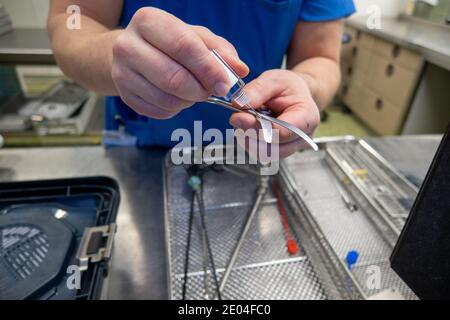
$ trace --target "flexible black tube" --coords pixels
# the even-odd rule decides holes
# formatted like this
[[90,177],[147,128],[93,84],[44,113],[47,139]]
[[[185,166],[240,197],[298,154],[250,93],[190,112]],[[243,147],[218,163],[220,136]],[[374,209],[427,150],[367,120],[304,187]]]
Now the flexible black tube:
[[198,191],[195,192],[197,196],[197,200],[199,204],[199,212],[200,214],[202,227],[205,233],[205,238],[209,255],[214,280],[216,288],[216,293],[219,300],[222,300],[221,295],[219,288],[219,283],[217,278],[217,274],[211,247],[207,230],[205,218],[205,212],[203,198],[203,186],[202,186],[200,194]]

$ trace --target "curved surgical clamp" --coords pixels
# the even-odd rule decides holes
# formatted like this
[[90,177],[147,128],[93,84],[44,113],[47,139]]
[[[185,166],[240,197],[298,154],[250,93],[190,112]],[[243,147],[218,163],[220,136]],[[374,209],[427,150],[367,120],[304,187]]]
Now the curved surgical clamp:
[[241,109],[235,106],[231,103],[216,97],[210,97],[205,101],[208,103],[218,105],[226,108],[231,110],[235,112],[243,112],[248,113],[254,116],[258,119],[259,118],[276,124],[292,132],[305,141],[309,144],[314,151],[318,151],[319,149],[318,145],[302,130],[284,121],[271,116],[265,113],[258,111],[254,109]]
[[314,151],[318,151],[318,146],[307,134],[298,128],[282,120],[273,117],[270,111],[263,110],[263,111],[254,109],[251,105],[248,98],[243,89],[245,85],[245,83],[218,53],[217,51],[211,49],[211,53],[222,66],[227,73],[232,87],[227,95],[223,98],[213,97],[209,97],[206,102],[213,104],[222,106],[236,112],[243,112],[251,114],[258,120],[262,127],[265,139],[267,143],[272,143],[272,122],[292,132],[305,141],[311,146]]

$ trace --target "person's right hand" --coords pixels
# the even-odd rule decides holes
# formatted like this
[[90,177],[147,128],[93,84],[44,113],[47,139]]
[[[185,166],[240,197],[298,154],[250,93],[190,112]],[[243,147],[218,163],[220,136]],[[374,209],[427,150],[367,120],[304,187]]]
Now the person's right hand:
[[111,74],[117,90],[124,102],[138,113],[157,119],[164,119],[171,118],[182,110],[191,106],[196,102],[205,101],[209,95],[223,96],[229,91],[230,86],[226,72],[209,51],[214,48],[241,77],[247,76],[249,69],[239,58],[235,49],[228,41],[214,34],[207,28],[189,25],[172,15],[159,9],[151,8],[144,8],[137,11],[126,30],[117,38],[113,48],[113,60]]

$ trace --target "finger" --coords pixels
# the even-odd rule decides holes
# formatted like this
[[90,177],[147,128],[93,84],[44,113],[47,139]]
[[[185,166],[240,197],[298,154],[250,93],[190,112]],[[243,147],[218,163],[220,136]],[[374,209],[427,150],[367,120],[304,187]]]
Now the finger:
[[237,143],[242,147],[255,159],[263,160],[267,163],[267,160],[274,161],[278,161],[291,155],[300,150],[311,148],[306,142],[301,139],[297,139],[288,143],[284,143],[280,144],[276,143],[268,144],[260,139],[256,138],[256,134],[252,133],[250,135],[248,131],[240,130],[236,130],[235,134]]
[[121,89],[119,93],[123,101],[131,108],[136,112],[141,115],[150,117],[156,119],[162,120],[172,118],[178,112],[168,111],[157,106],[147,102],[137,95],[125,89]]
[[208,92],[220,96],[226,95],[230,88],[228,77],[225,71],[222,67],[215,59],[201,38],[181,20],[161,10],[154,9],[150,10],[146,10],[135,18],[139,20],[138,25],[141,34],[145,40],[166,54],[189,70],[199,81]]
[[116,85],[134,93],[148,103],[155,105],[162,109],[173,112],[179,112],[193,105],[194,103],[190,101],[180,99],[172,95],[165,93],[148,81],[141,75],[138,72],[128,68],[118,71],[122,74],[117,78],[115,80]]
[[251,135],[241,130],[236,130],[236,140],[239,145],[247,150],[248,153],[254,158],[258,159],[262,149],[262,155],[266,157],[270,155],[270,160],[275,161],[285,158],[291,155],[300,150],[306,149],[310,148],[309,144],[300,138],[295,140],[288,143],[283,143],[279,144],[277,143],[267,144],[259,139],[255,139],[256,135]]
[[139,73],[156,86],[167,93],[188,101],[204,101],[209,95],[208,93],[192,74],[185,68],[157,49],[151,46],[139,37],[136,36],[132,38],[128,37],[119,38],[113,47],[115,58],[125,61],[133,70],[139,70]]
[[246,131],[239,129],[235,131],[236,143],[237,141],[238,145],[245,149],[252,159],[256,159],[262,164],[268,164],[272,161],[279,161],[278,147],[279,145],[274,143],[272,144],[267,144],[262,138],[260,133],[255,132],[254,130]]
[[[314,111],[314,106],[309,108],[297,106],[293,106],[285,109],[277,118],[292,125],[301,130],[305,133],[311,137],[319,123],[319,117],[318,112]],[[279,130],[280,137],[280,141],[283,143],[294,141],[300,137],[296,133],[277,124],[274,124],[274,128]],[[271,109],[270,105],[268,109]]]
[[251,104],[255,108],[260,108],[267,102],[273,98],[281,96],[286,86],[273,75],[273,73],[265,72],[255,79],[247,84],[244,88],[244,90]]
[[[291,95],[284,96],[285,84],[284,86],[277,76],[270,72],[266,72],[256,79],[248,84],[244,89],[249,99],[252,106],[260,109],[263,105],[278,115],[277,118],[291,124],[300,129],[309,135],[311,135],[314,129],[318,124],[319,120],[318,109],[313,99],[308,97],[303,101],[299,102],[298,97]],[[295,133],[281,126],[274,124],[274,129],[279,129],[279,134],[280,142],[284,143],[296,140],[298,137]],[[255,121],[250,121],[249,117],[236,116],[233,120],[237,122],[242,122],[243,127],[255,127]]]
[[230,118],[230,124],[235,128],[239,128],[245,130],[252,129],[256,129],[256,130],[260,128],[259,122],[257,120],[253,115],[247,113],[241,112],[236,112],[238,113],[233,113]]
[[291,155],[300,150],[307,149],[311,148],[310,147],[305,141],[299,138],[295,140],[288,143],[279,144],[278,149],[280,159],[286,158],[287,157]]
[[[258,134],[258,138],[260,138],[265,141],[265,137],[263,129],[261,124],[259,120],[258,120],[252,115],[247,113],[239,112],[238,113],[234,113],[230,118],[230,124],[236,129],[243,129],[244,131],[249,130],[255,130]],[[276,128],[275,128],[273,124],[271,123],[273,130],[280,130]]]
[[[277,118],[291,124],[303,131],[311,137],[314,131],[316,120],[308,120],[310,117],[309,113],[304,109],[300,109],[298,110],[286,111]],[[234,113],[230,118],[230,124],[235,128],[240,128],[244,130],[252,129],[259,130],[261,127],[258,120],[252,115],[245,113],[240,112],[238,113]],[[274,130],[278,130],[279,139],[281,143],[285,143],[293,141],[299,138],[299,136],[293,132],[283,127],[276,124],[272,124]]]
[[202,39],[208,48],[216,50],[221,56],[233,69],[238,75],[242,78],[246,77],[249,73],[249,68],[244,62],[240,60],[238,53],[233,45],[228,41],[224,38],[216,35],[208,29],[204,27],[200,26],[191,26],[197,33]]

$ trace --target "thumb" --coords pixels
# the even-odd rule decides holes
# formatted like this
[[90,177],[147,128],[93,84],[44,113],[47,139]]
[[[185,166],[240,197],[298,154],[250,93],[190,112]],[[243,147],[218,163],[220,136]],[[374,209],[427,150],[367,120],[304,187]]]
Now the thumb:
[[228,41],[224,38],[216,35],[207,28],[200,26],[191,26],[204,42],[207,47],[212,50],[216,50],[220,55],[241,78],[246,77],[249,73],[249,67],[240,59],[238,54],[234,46]]

